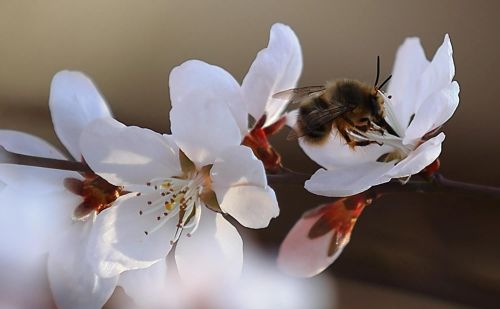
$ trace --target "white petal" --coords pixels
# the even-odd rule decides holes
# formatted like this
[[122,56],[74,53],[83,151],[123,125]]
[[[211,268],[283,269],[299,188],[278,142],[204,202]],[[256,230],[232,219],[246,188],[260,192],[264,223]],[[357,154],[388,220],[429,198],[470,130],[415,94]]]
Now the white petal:
[[5,257],[10,256],[19,260],[30,260],[48,252],[54,238],[60,234],[69,227],[72,222],[71,217],[73,210],[81,201],[80,197],[62,189],[58,192],[56,191],[45,194],[27,193],[24,188],[15,188],[8,186],[0,192],[0,211],[2,215],[0,217],[0,256]]
[[217,191],[216,192],[220,205],[221,209],[236,219],[242,225],[249,228],[264,228],[268,226],[271,219],[277,217],[279,214],[279,208],[275,193],[273,189],[269,187],[263,188],[255,186],[249,186],[241,185],[239,186],[231,187],[223,194]]
[[2,271],[0,278],[0,293],[1,309],[41,308],[54,308],[54,302],[51,294],[46,272],[47,268],[47,255],[32,257],[27,262],[23,255],[7,256],[0,253],[0,268]]
[[292,128],[295,127],[299,113],[299,109],[295,109],[286,113],[286,125]]
[[286,107],[286,103],[279,100],[272,100],[272,94],[295,87],[302,71],[302,54],[300,44],[298,38],[290,27],[282,24],[277,23],[272,26],[268,46],[259,52],[256,57],[242,83],[242,88],[247,104],[249,112],[255,119],[259,119],[266,111],[267,116],[266,125],[271,124],[277,120]]
[[[240,86],[229,73],[218,67],[196,60],[190,60],[173,69],[170,75],[170,93],[172,105],[170,116],[172,125],[172,132],[177,141],[182,141],[179,145],[191,159],[195,160],[198,156],[205,157],[201,152],[206,151],[212,152],[216,149],[235,141],[241,142],[242,137],[248,130],[247,113]],[[196,141],[201,142],[200,147],[196,148]],[[194,135],[198,136],[193,141],[189,138]],[[194,152],[192,158],[188,153]]]
[[404,138],[403,143],[408,144],[413,143],[421,139],[422,136],[445,123],[453,114],[458,106],[459,100],[459,84],[455,81],[448,85],[448,87],[444,88],[430,96],[422,103],[413,120],[407,130]]
[[448,87],[454,76],[455,70],[452,52],[452,46],[448,35],[446,33],[443,43],[436,52],[430,64],[422,74],[420,78],[418,100],[421,104],[430,95],[441,90],[442,89]]
[[48,263],[48,272],[50,284],[53,296],[58,308],[101,308],[109,298],[113,292],[117,283],[118,277],[108,278],[101,278],[94,272],[91,265],[86,259],[86,255],[87,245],[92,224],[92,220],[87,220],[87,222],[75,222],[72,227],[61,236],[54,248],[50,251]]
[[418,38],[408,38],[398,49],[390,83],[388,87],[387,93],[392,96],[391,102],[393,103],[395,113],[398,117],[402,126],[406,127],[410,121],[411,115],[415,113],[417,109],[417,103],[416,101],[418,93],[419,78],[429,65],[429,62],[426,58],[424,51]]
[[[173,218],[154,233],[150,231],[160,223],[157,217],[166,220],[161,209],[147,215],[146,210],[150,207],[147,203],[149,198],[143,195],[138,197],[133,193],[121,197],[115,201],[114,206],[105,210],[98,215],[92,231],[92,235],[89,247],[89,259],[93,261],[98,274],[104,277],[113,277],[124,271],[149,267],[161,259],[165,258],[171,248],[170,242],[175,234],[177,218]],[[147,235],[144,231],[149,231]],[[144,212],[141,216],[140,211]]]
[[225,149],[215,161],[211,170],[211,176],[214,188],[226,188],[231,186],[244,185],[252,185],[264,187],[267,185],[267,181],[265,171],[262,162],[255,157],[251,149],[245,146],[238,145]]
[[334,169],[340,167],[355,165],[374,161],[383,154],[394,150],[390,146],[373,144],[361,147],[357,147],[353,149],[348,146],[343,138],[341,138],[339,134],[330,134],[328,139],[323,145],[318,145],[309,143],[302,138],[299,139],[299,144],[305,153],[314,161],[327,169]]
[[405,177],[411,175],[415,174],[419,172],[429,165],[435,160],[439,157],[441,150],[441,144],[445,137],[445,133],[440,133],[439,135],[425,142],[412,152],[405,159],[400,162],[391,170],[386,174],[393,178]]
[[167,287],[167,264],[165,258],[147,268],[128,271],[121,273],[118,285],[122,287],[127,295],[131,297],[138,305],[147,307],[155,304],[158,305],[162,300],[161,298]]
[[309,232],[311,228],[316,222],[322,214],[321,213],[316,216],[308,217],[301,217],[290,231],[281,245],[277,261],[278,267],[287,273],[295,276],[306,277],[311,277],[317,275],[335,261],[342,251],[343,247],[348,243],[349,239],[345,239],[340,250],[336,252],[332,256],[328,256],[328,250],[334,232],[333,230],[322,236],[312,239],[308,237]]
[[[29,189],[30,194],[37,194],[46,193],[63,190],[63,182],[66,177],[81,178],[80,174],[73,172],[42,168],[10,164],[0,164],[0,181],[5,184],[16,187],[19,189]],[[66,158],[55,148],[43,140],[32,135],[20,132],[7,130],[0,130],[0,145],[4,146],[7,150],[17,153],[42,157],[60,159]]]
[[80,72],[74,71],[61,71],[55,75],[52,81],[49,100],[49,105],[56,134],[72,155],[77,160],[81,160],[81,154],[78,142],[80,135],[87,124],[98,118],[107,117],[112,117],[110,110],[108,106],[98,90],[93,83],[87,76]]
[[169,140],[160,134],[147,129],[136,127],[128,127],[111,118],[104,118],[91,122],[81,136],[81,147],[85,160],[94,171],[109,182],[116,185],[144,184],[156,178],[163,178],[181,175],[177,146],[169,144]]
[[[179,274],[183,282],[191,287],[196,287],[207,282],[211,282],[222,285],[229,280],[233,280],[240,276],[243,260],[243,255],[242,240],[237,230],[220,214],[215,213],[203,207],[199,229],[190,237],[184,235],[180,238],[175,251],[175,256]],[[217,278],[216,282],[213,278]]]
[[268,226],[270,220],[279,215],[279,209],[274,191],[268,187],[264,168],[262,162],[255,158],[250,148],[243,146],[228,147],[215,162],[211,170],[212,187],[216,194],[219,203],[222,210],[228,213],[238,220],[242,225],[253,228],[262,228]]
[[54,147],[44,140],[40,138],[33,135],[22,132],[9,130],[0,130],[0,145],[4,147],[8,150],[17,153],[35,156],[58,159],[66,159],[63,154]]
[[392,163],[368,162],[349,167],[345,167],[332,170],[319,169],[305,184],[305,188],[309,191],[315,194],[334,197],[350,196],[364,191],[375,185],[387,182],[391,179],[385,174],[394,167]]

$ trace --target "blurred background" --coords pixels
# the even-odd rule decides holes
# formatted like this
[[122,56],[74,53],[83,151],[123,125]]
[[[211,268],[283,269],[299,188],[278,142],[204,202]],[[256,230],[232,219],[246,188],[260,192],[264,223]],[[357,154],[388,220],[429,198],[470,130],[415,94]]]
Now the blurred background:
[[[441,158],[443,172],[448,178],[500,187],[500,151],[498,136],[500,132],[498,92],[500,81],[500,7],[496,1],[354,1],[210,1],[152,0],[64,1],[19,0],[0,2],[0,128],[21,130],[37,135],[60,146],[53,132],[47,104],[51,78],[58,71],[64,69],[81,70],[93,78],[119,120],[128,124],[148,127],[160,132],[169,132],[169,104],[168,74],[173,67],[189,59],[200,59],[225,68],[241,82],[257,52],[267,45],[270,26],[276,22],[286,23],[295,30],[303,46],[304,68],[300,86],[321,84],[330,79],[348,77],[370,82],[374,79],[376,55],[381,55],[383,76],[390,72],[398,46],[409,36],[419,36],[429,58],[441,43],[445,33],[449,33],[453,44],[456,73],[461,88],[459,109],[443,129],[447,135]],[[353,233],[350,243],[336,263],[326,271],[336,278],[338,308],[449,308],[472,307],[497,308],[500,302],[500,202],[485,198],[454,195],[421,195],[415,194],[385,197],[366,209]],[[300,189],[281,186],[276,188],[282,211],[280,217],[272,222],[269,229],[251,233],[272,253],[276,253],[279,244],[303,212],[325,201]],[[311,173],[318,167],[304,155],[294,142],[285,142],[287,132],[283,132],[273,140],[289,168]]]

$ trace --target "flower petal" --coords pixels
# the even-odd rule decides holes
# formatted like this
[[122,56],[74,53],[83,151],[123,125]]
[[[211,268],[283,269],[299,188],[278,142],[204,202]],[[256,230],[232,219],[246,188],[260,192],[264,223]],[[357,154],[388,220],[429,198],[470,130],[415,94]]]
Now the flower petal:
[[418,102],[422,103],[427,97],[440,90],[449,86],[454,76],[455,72],[452,47],[448,34],[446,34],[443,42],[436,52],[430,64],[422,74],[420,78],[418,97]]
[[215,162],[211,170],[212,188],[215,192],[219,203],[222,210],[228,213],[240,222],[243,226],[254,228],[262,228],[268,226],[270,220],[279,215],[279,209],[274,191],[268,186],[264,168],[262,162],[255,158],[250,148],[243,146],[234,146],[226,149]]
[[18,252],[13,256],[5,255],[3,251],[0,255],[0,268],[2,272],[0,279],[0,292],[1,308],[54,308],[54,302],[50,290],[46,274],[47,264],[46,255],[29,256],[29,259],[25,259],[26,255]]
[[265,187],[267,184],[266,174],[262,162],[255,157],[251,149],[245,146],[238,145],[225,149],[215,161],[210,173],[214,188],[226,188],[230,186],[245,185],[251,185]]
[[221,201],[220,206],[223,211],[229,214],[237,220],[242,225],[249,228],[264,228],[268,226],[271,219],[276,218],[279,214],[279,208],[275,193],[273,189],[269,187],[263,188],[255,186],[246,186],[243,185],[239,186],[231,187],[222,195],[216,191],[217,199]]
[[385,174],[394,167],[392,163],[368,162],[353,166],[340,168],[332,170],[328,170],[320,169],[315,172],[310,179],[306,181],[305,188],[312,193],[325,196],[335,197],[350,196],[364,191],[368,189],[372,186],[387,182],[392,178]]
[[26,188],[21,188],[10,186],[6,186],[0,193],[0,211],[2,214],[0,217],[0,256],[5,257],[9,256],[15,258],[20,262],[35,259],[48,252],[54,238],[68,228],[72,222],[71,217],[73,210],[80,202],[82,198],[64,190],[61,186],[60,191],[54,191],[42,194],[30,192],[26,192]]
[[398,49],[390,83],[388,87],[387,93],[392,96],[391,103],[393,103],[395,113],[400,121],[400,126],[407,127],[411,117],[417,109],[417,104],[416,100],[418,95],[419,78],[429,65],[429,62],[426,57],[419,38],[407,38],[403,44]]
[[85,159],[93,171],[114,185],[122,185],[145,184],[153,179],[180,175],[181,171],[177,147],[169,143],[168,139],[157,133],[150,130],[137,127],[128,127],[111,118],[102,118],[91,123],[82,134],[80,144]]
[[265,112],[267,115],[266,126],[275,122],[286,107],[286,102],[271,99],[275,93],[295,87],[300,76],[303,64],[302,59],[302,52],[298,38],[290,27],[282,24],[277,23],[272,26],[268,46],[259,52],[256,57],[242,83],[242,90],[249,112],[255,119],[259,119]]
[[341,249],[337,251],[332,256],[328,256],[328,249],[335,230],[333,230],[320,237],[312,239],[308,237],[309,231],[323,213],[320,213],[316,216],[301,217],[290,231],[281,245],[277,261],[278,267],[287,273],[295,276],[306,277],[311,277],[317,275],[335,261],[342,251],[343,247],[348,243],[349,238],[345,239]]
[[445,133],[440,133],[439,135],[429,140],[422,144],[412,152],[403,160],[393,167],[387,174],[389,176],[393,178],[397,178],[409,176],[415,174],[419,172],[429,165],[438,158],[441,152],[441,144],[445,137]]
[[406,132],[403,142],[405,144],[413,143],[421,139],[421,137],[444,124],[453,114],[458,106],[459,100],[459,84],[455,81],[444,88],[427,98],[427,100],[422,103]]
[[162,208],[155,212],[147,213],[147,208],[154,206],[147,203],[149,197],[144,195],[138,196],[132,193],[121,197],[115,201],[114,206],[105,210],[99,214],[93,228],[89,248],[89,259],[93,261],[95,269],[99,275],[107,278],[116,276],[124,271],[149,267],[161,259],[165,258],[172,246],[170,243],[176,231],[176,219],[173,218],[156,231],[152,232],[152,228],[163,222],[157,219],[165,220]]
[[98,90],[93,83],[87,76],[80,72],[74,71],[61,71],[56,74],[52,80],[49,100],[49,104],[55,131],[60,140],[76,160],[81,160],[81,155],[80,148],[78,143],[80,135],[88,123],[98,118],[107,117],[112,117],[110,110],[108,106]]
[[331,134],[325,143],[320,145],[309,143],[302,138],[299,139],[299,144],[304,152],[314,161],[327,169],[333,169],[341,167],[373,162],[383,154],[392,151],[392,147],[386,145],[380,146],[376,144],[373,144],[361,147],[357,147],[353,149],[348,146],[343,138],[341,138],[339,134]]
[[159,299],[165,291],[168,283],[167,278],[167,264],[165,259],[162,259],[151,266],[147,268],[127,271],[121,274],[118,284],[120,286],[124,289],[125,293],[133,299],[135,303],[141,306],[148,307],[158,303]]
[[[213,278],[217,278],[217,282],[223,285],[229,280],[234,280],[240,275],[243,261],[243,255],[242,240],[237,230],[220,214],[211,211],[201,207],[202,211],[200,224],[196,232],[190,237],[183,235],[179,240],[175,252],[175,257],[180,277],[185,284],[192,287],[199,287],[199,285],[208,282],[214,282]],[[210,264],[209,268],[205,267]]]
[[35,156],[58,159],[66,159],[65,156],[54,147],[44,140],[40,138],[33,135],[22,132],[10,130],[0,130],[0,145],[4,147],[8,150],[17,153]]
[[55,246],[50,251],[48,262],[48,272],[49,280],[53,296],[58,308],[101,308],[113,293],[119,277],[105,278],[101,278],[92,270],[92,266],[85,260],[89,236],[92,226],[92,219],[85,222],[75,222],[60,238]]
[[[0,181],[4,184],[17,187],[19,189],[24,189],[29,188],[30,194],[38,194],[64,190],[63,186],[63,182],[66,177],[81,178],[79,174],[75,172],[66,171],[11,164],[4,164],[0,163]],[[35,136],[21,132],[8,130],[0,130],[0,144],[9,151],[22,154],[49,158],[62,159],[66,159],[58,150],[43,140]]]
[[212,163],[217,153],[227,146],[240,144],[243,136],[247,130],[247,116],[240,88],[236,81],[226,72],[220,68],[200,61],[191,60],[184,63],[180,66],[173,69],[170,76],[170,90],[172,105],[172,109],[170,113],[172,134],[179,146],[193,162],[197,163],[199,167]]

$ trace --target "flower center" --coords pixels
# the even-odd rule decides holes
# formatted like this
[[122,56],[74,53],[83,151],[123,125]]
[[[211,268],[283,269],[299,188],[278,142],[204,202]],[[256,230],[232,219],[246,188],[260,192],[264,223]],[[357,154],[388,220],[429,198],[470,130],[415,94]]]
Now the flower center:
[[175,243],[181,235],[183,230],[188,230],[187,236],[190,237],[197,229],[199,225],[201,214],[201,205],[206,204],[205,200],[206,192],[211,192],[210,185],[210,180],[207,171],[203,170],[190,173],[183,178],[179,178],[175,177],[152,180],[146,184],[146,190],[136,193],[136,197],[142,197],[145,202],[139,211],[139,215],[151,217],[152,221],[147,229],[144,231],[145,235],[149,235],[157,231],[173,218],[177,217],[176,232],[171,240],[171,244]]

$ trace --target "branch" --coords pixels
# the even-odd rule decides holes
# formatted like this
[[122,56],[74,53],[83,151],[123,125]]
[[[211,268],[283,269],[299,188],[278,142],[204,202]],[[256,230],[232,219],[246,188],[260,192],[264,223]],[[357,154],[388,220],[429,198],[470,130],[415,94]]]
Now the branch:
[[[430,193],[453,193],[486,196],[491,198],[500,199],[500,188],[496,187],[467,183],[448,179],[439,173],[435,173],[429,178],[419,177],[416,179],[410,179],[406,184],[402,184],[399,180],[394,179],[387,183],[375,186],[369,189],[370,193],[376,195],[383,195],[387,194],[411,192]],[[308,174],[299,173],[289,170],[285,170],[280,174],[266,175],[270,185],[282,184],[289,185],[304,185],[304,182],[312,176]]]
[[[398,180],[394,179],[387,183],[375,186],[368,190],[370,194],[381,195],[405,192],[434,192],[455,193],[486,196],[491,198],[500,199],[500,188],[496,187],[467,183],[448,179],[439,173],[435,173],[429,178],[411,179],[404,185]],[[81,162],[39,157],[10,152],[0,145],[0,163],[15,164],[47,168],[80,172],[85,173],[89,172],[93,173],[88,165]],[[283,167],[281,173],[277,174],[268,174],[267,177],[269,185],[298,185],[303,186],[305,181],[309,179],[311,175],[297,172]]]
[[62,170],[74,171],[79,172],[92,172],[90,168],[84,163],[76,161],[72,161],[41,157],[22,154],[16,153],[11,152],[7,150],[2,146],[0,146],[0,163],[14,164],[46,168]]

